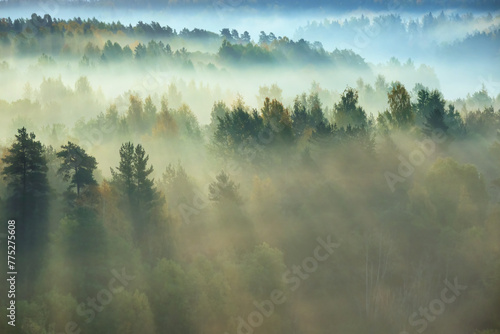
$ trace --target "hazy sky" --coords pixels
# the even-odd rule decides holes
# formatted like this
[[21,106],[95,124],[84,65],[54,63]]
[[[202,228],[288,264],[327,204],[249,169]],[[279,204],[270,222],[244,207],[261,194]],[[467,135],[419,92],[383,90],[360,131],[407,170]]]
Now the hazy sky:
[[48,1],[26,0],[3,0],[2,2],[17,5],[23,5],[44,3],[57,4],[65,4],[69,3],[79,5],[85,5],[98,4],[104,6],[127,7],[154,7],[158,8],[173,7],[201,7],[205,8],[212,7],[220,8],[235,7],[243,7],[260,8],[270,10],[287,10],[291,8],[336,8],[344,10],[351,10],[359,8],[375,9],[379,10],[384,9],[418,9],[455,8],[463,8],[485,10],[497,9],[500,5],[500,0],[396,0],[352,0],[348,1],[342,0],[311,0],[307,1],[289,0],[270,1],[264,0],[148,0],[144,1],[134,0],[117,0],[111,1],[107,0],[81,1],[68,0]]

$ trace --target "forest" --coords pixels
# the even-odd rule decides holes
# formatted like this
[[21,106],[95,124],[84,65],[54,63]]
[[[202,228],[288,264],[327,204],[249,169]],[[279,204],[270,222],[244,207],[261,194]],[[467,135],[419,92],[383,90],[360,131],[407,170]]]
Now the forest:
[[[483,28],[451,44],[413,45],[417,53],[432,47],[439,54],[485,44],[485,52],[474,60],[462,54],[463,62],[491,66],[492,80],[477,85],[471,76],[469,94],[452,94],[441,73],[429,64],[394,58],[380,64],[358,50],[324,47],[322,42],[291,38],[263,30],[258,36],[225,27],[216,32],[199,28],[179,30],[156,22],[130,24],[78,18],[67,19],[35,14],[28,18],[0,18],[0,237],[2,277],[0,303],[6,315],[10,304],[7,247],[11,235],[7,222],[15,220],[16,268],[15,327],[2,315],[0,333],[58,334],[65,333],[118,333],[122,334],[189,333],[436,333],[499,334],[500,328],[500,95],[494,51],[498,51],[498,16],[450,16],[439,24],[464,24],[461,19]],[[297,34],[330,29],[349,29],[349,25],[332,20],[297,30]],[[414,29],[424,38],[434,34],[426,15],[415,19]],[[377,20],[359,16],[348,21],[371,25]],[[399,39],[408,40],[412,30],[402,30]]]

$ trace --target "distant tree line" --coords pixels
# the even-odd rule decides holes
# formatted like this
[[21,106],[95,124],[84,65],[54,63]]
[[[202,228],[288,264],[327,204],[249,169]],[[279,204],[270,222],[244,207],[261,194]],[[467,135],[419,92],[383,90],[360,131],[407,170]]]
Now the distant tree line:
[[[14,54],[31,55],[40,55],[39,64],[45,66],[55,64],[54,57],[65,57],[73,55],[80,57],[80,65],[87,67],[102,63],[109,63],[135,60],[142,63],[151,62],[162,64],[170,62],[174,66],[193,67],[189,51],[184,47],[178,50],[172,50],[170,44],[163,41],[174,41],[179,39],[187,41],[196,41],[209,44],[214,43],[221,45],[217,54],[219,60],[226,64],[318,64],[346,65],[363,69],[368,68],[362,57],[351,51],[337,49],[332,52],[325,51],[319,42],[311,43],[301,39],[296,42],[286,37],[276,37],[272,32],[268,34],[262,31],[257,41],[253,42],[250,35],[247,31],[241,34],[235,29],[224,28],[218,34],[199,29],[175,31],[168,26],[161,26],[157,22],[145,23],[141,21],[134,26],[130,25],[126,26],[119,22],[105,23],[94,18],[84,20],[77,18],[70,20],[54,19],[48,14],[41,17],[33,13],[30,19],[16,19],[4,18],[0,20],[0,45]],[[139,39],[139,43],[133,47],[111,41],[117,34]],[[94,38],[98,35],[100,39],[103,34],[110,37],[103,45],[98,45]],[[73,50],[69,42],[79,37],[78,44],[84,44],[77,50]]]

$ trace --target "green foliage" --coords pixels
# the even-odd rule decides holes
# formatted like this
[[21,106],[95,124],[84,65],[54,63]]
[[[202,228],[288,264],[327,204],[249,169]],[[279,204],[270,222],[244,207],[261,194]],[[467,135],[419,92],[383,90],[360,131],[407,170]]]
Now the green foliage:
[[[74,297],[83,298],[94,293],[105,286],[109,270],[108,251],[108,238],[102,221],[95,208],[87,206],[79,206],[72,209],[66,216],[62,218],[58,227],[51,239],[53,249],[51,255],[55,258],[61,257],[59,265],[65,269],[57,273],[52,271],[54,268],[49,268],[48,273],[59,276],[57,280],[51,280],[49,286],[53,287],[64,293],[71,293]],[[56,252],[61,252],[61,254],[56,254]]]
[[308,108],[310,123],[310,125],[314,128],[320,124],[326,122],[322,108],[322,104],[317,93],[311,93],[308,98]]
[[390,121],[396,128],[406,129],[414,124],[415,115],[412,110],[410,101],[410,97],[404,86],[400,83],[396,83],[388,94],[389,111],[391,116]]
[[272,53],[266,49],[258,46],[254,46],[251,42],[245,45],[232,44],[226,40],[224,40],[218,52],[220,59],[224,61],[232,64],[245,63],[253,63],[270,64],[274,62],[274,57]]
[[116,42],[114,43],[109,40],[108,40],[103,47],[101,59],[105,61],[110,60],[115,61],[119,61],[123,60],[125,55],[123,50],[121,46],[117,43]]
[[138,144],[135,148],[134,163],[134,170],[136,185],[136,194],[138,199],[147,203],[151,203],[155,200],[157,196],[153,180],[150,179],[150,175],[153,171],[153,167],[148,165],[149,157],[146,153],[142,145]]
[[157,109],[155,105],[154,105],[152,101],[151,96],[149,96],[145,99],[144,108],[144,119],[145,127],[148,129],[152,129],[156,121],[157,113]]
[[167,197],[167,201],[171,206],[176,207],[181,204],[188,202],[193,198],[194,194],[194,185],[188,176],[184,168],[179,162],[176,167],[171,164],[167,166],[165,171],[162,176],[162,181],[165,191]]
[[120,162],[117,168],[117,172],[112,171],[113,175],[113,179],[124,192],[128,197],[130,202],[132,202],[135,191],[136,191],[137,183],[135,179],[135,172],[134,168],[135,160],[135,154],[134,145],[130,142],[122,144],[119,152],[120,156]]
[[[330,114],[318,85],[313,85],[312,93],[298,95],[289,109],[276,97],[282,93],[277,87],[262,90],[263,103],[260,110],[251,110],[240,97],[231,109],[219,100],[212,107],[210,126],[201,128],[175,85],[170,85],[157,111],[155,95],[143,99],[125,94],[130,103],[119,108],[113,105],[92,119],[78,121],[74,129],[58,124],[43,126],[40,135],[44,141],[59,146],[65,137],[72,137],[58,154],[51,146],[46,148],[23,128],[9,147],[0,147],[3,179],[0,184],[1,216],[21,213],[17,232],[20,263],[17,333],[60,333],[69,321],[76,321],[84,333],[224,333],[245,332],[237,327],[268,305],[276,289],[284,292],[286,303],[276,304],[254,332],[279,333],[296,330],[386,333],[408,327],[408,318],[415,309],[441,296],[444,278],[469,286],[434,324],[438,332],[459,326],[471,334],[478,327],[492,329],[476,333],[495,333],[498,323],[494,312],[499,304],[498,291],[500,272],[498,264],[499,213],[494,184],[499,172],[498,113],[489,109],[467,114],[467,133],[461,116],[437,91],[429,92],[419,86],[417,102],[411,106],[404,88],[397,83],[390,88],[381,76],[372,90],[388,96],[393,105],[374,122],[361,107],[361,92],[370,90],[362,81],[357,84],[364,90],[345,89]],[[118,142],[140,138],[142,145],[127,141],[120,146],[118,166],[98,186],[96,179],[99,172],[97,161],[72,141],[85,139],[86,131],[102,134],[102,141],[92,147],[102,166],[108,163],[107,151]],[[83,76],[72,91],[59,80],[44,80],[43,89],[48,93],[91,98],[95,92]],[[76,310],[104,289],[110,290],[110,282],[120,288],[89,323]],[[453,141],[444,149],[417,129],[442,129],[453,136],[461,132],[461,142]],[[23,109],[42,112],[28,99],[0,104],[8,113]],[[56,175],[57,170],[76,192],[68,208],[61,196],[67,186]],[[137,277],[123,287],[116,275],[123,268]],[[393,193],[383,176],[391,171],[401,183]],[[154,160],[164,173],[157,185],[153,177],[158,177],[150,162]],[[333,252],[328,248],[330,237],[343,241]],[[262,48],[277,48],[286,43],[277,38]],[[205,137],[212,134],[210,150],[206,150]],[[163,57],[155,53],[148,54],[149,43],[145,48],[145,57]],[[182,162],[161,167],[161,160]],[[208,176],[212,170],[222,170],[213,180]],[[0,332],[11,330],[2,322]],[[229,31],[234,41],[242,37]],[[380,132],[372,133],[375,123]]]
[[171,115],[175,123],[177,129],[179,130],[179,134],[184,138],[189,140],[200,141],[201,139],[201,130],[198,121],[196,117],[191,110],[186,104],[182,104],[178,109],[174,111]]
[[416,105],[416,124],[422,124],[425,120],[434,110],[438,110],[440,113],[444,113],[445,102],[440,92],[436,90],[430,91],[427,88],[421,89],[417,92],[418,99]]
[[306,64],[312,64],[348,66],[354,68],[363,69],[368,67],[361,57],[350,50],[339,50],[337,49],[330,53],[325,51],[322,47],[318,47],[302,39],[296,42],[285,37],[277,39],[273,34],[267,35],[262,31],[260,40],[258,45],[253,43],[241,44],[233,44],[227,39],[223,40],[217,55],[223,61],[233,65],[240,64],[265,64],[263,65],[294,63],[303,65]]
[[465,101],[469,109],[473,110],[482,109],[490,107],[493,103],[493,99],[489,96],[487,91],[483,84],[483,86],[480,91],[475,92],[471,95],[468,95],[466,101]]
[[[267,97],[264,102],[264,106],[261,110],[262,117],[264,126],[267,128],[268,132],[273,132],[277,138],[276,143],[283,143],[285,144],[291,142],[292,136],[292,122],[288,110],[285,109],[282,103],[274,99],[275,100],[270,101]],[[321,107],[316,104],[312,118],[319,113],[321,113]]]
[[218,123],[218,119],[223,117],[231,111],[223,101],[217,101],[216,103],[215,101],[211,111],[210,118],[210,122],[209,126],[212,134],[216,131]]
[[436,209],[437,221],[444,226],[449,226],[458,230],[472,226],[472,222],[482,223],[485,217],[488,204],[488,197],[483,176],[477,172],[476,166],[468,165],[461,165],[450,158],[438,160],[430,169],[425,180],[427,189],[431,202]]
[[31,279],[37,279],[45,253],[48,231],[49,192],[50,188],[47,176],[48,169],[43,147],[40,141],[37,141],[34,133],[28,133],[25,127],[19,129],[15,140],[2,159],[3,167],[2,173],[3,179],[7,182],[8,196],[5,202],[6,206],[2,211],[9,212],[9,216],[4,219],[14,219],[17,223],[16,228],[15,243],[18,248],[17,257],[27,259],[19,263],[16,269],[25,273],[18,281],[20,285],[20,297],[27,297],[32,291],[33,285],[23,285]]
[[160,113],[156,116],[156,122],[153,128],[153,133],[155,136],[171,138],[177,135],[179,130],[175,119],[173,118],[172,113],[168,106],[168,101],[166,97],[167,96],[163,96],[161,102],[161,109]]
[[75,90],[76,94],[84,95],[88,95],[92,93],[92,89],[87,77],[85,76],[83,76],[78,79],[75,84]]
[[103,112],[99,113],[96,118],[91,119],[87,122],[80,120],[75,123],[75,131],[78,136],[83,138],[88,137],[88,134],[92,134],[98,140],[108,141],[126,132],[124,125],[118,114],[117,108],[114,104],[109,106],[105,113]]
[[490,138],[496,135],[497,130],[500,128],[500,112],[495,112],[492,106],[484,109],[482,111],[478,109],[478,110],[470,112],[465,115],[465,125],[468,132],[476,136],[482,136],[480,137]]
[[38,59],[38,65],[42,67],[52,66],[55,65],[55,62],[52,57],[47,55],[44,52]]
[[154,312],[155,323],[157,328],[168,328],[171,333],[189,333],[193,332],[193,326],[192,321],[194,320],[191,315],[189,309],[192,297],[191,292],[192,287],[184,270],[180,265],[170,260],[162,259],[153,270],[150,277],[150,289],[148,293],[149,299]]
[[34,133],[28,133],[25,127],[19,129],[14,144],[8,149],[8,153],[6,157],[2,158],[3,163],[6,165],[2,172],[4,179],[8,182],[8,186],[12,197],[15,198],[30,196],[37,197],[43,196],[48,192],[49,188],[46,174],[48,169],[46,160],[43,155],[44,150],[41,143],[37,141]]
[[294,137],[299,138],[304,135],[305,131],[311,123],[309,120],[310,119],[309,114],[307,110],[307,99],[304,93],[301,97],[297,96],[294,100],[293,110],[291,116],[293,127]]
[[70,189],[76,187],[77,191],[77,196],[80,196],[80,191],[84,189],[87,186],[96,185],[97,183],[93,175],[94,170],[97,168],[97,162],[95,158],[89,155],[79,146],[70,142],[67,143],[69,144],[61,146],[62,150],[57,153],[58,158],[62,159],[61,166],[57,172],[62,175],[64,180],[66,181],[70,180]]
[[231,180],[229,176],[225,171],[221,171],[216,177],[216,181],[215,181],[209,185],[209,199],[212,201],[224,203],[232,203],[241,204],[242,200],[238,192],[239,185],[237,185]]
[[283,290],[282,274],[286,269],[283,259],[283,255],[281,251],[271,247],[268,244],[264,243],[263,244],[256,246],[252,253],[249,254],[245,260],[245,277],[251,293],[258,298],[264,298],[269,297],[272,291],[278,289]]
[[130,104],[127,113],[127,123],[130,129],[135,133],[142,133],[144,130],[144,117],[143,102],[138,96],[130,95],[129,98]]
[[42,333],[46,334],[53,333],[58,329],[65,328],[66,324],[74,319],[75,315],[76,303],[75,299],[70,295],[63,295],[53,290],[38,297],[31,302],[21,301],[17,309],[25,315],[19,321],[16,327],[20,328],[22,333],[29,333],[31,334]]
[[282,92],[283,92],[281,88],[276,84],[272,84],[270,87],[266,86],[260,86],[259,89],[259,94],[257,97],[259,104],[265,103],[264,102],[267,97],[271,100],[283,101]]
[[135,205],[142,206],[144,211],[148,211],[157,196],[153,180],[149,176],[153,171],[153,167],[148,165],[149,157],[140,143],[136,146],[129,142],[122,144],[120,151],[120,162],[116,172],[112,170],[113,176],[113,180],[119,188],[123,190],[130,204],[134,203]]
[[122,144],[120,151],[120,162],[116,171],[112,170],[113,178],[113,183],[122,194],[121,199],[123,209],[130,215],[134,232],[133,236],[136,244],[140,246],[143,253],[144,257],[151,261],[154,261],[153,255],[161,255],[168,251],[168,246],[166,243],[166,230],[165,219],[162,213],[162,209],[163,199],[158,192],[153,180],[150,176],[153,172],[153,166],[149,166],[149,157],[140,143],[136,146],[129,142]]
[[106,319],[105,323],[107,328],[111,329],[117,333],[132,334],[137,333],[152,334],[156,333],[156,331],[153,314],[150,305],[148,297],[142,292],[135,290],[134,292],[124,291],[115,296],[109,310],[105,315]]
[[347,88],[341,96],[341,101],[337,104],[334,105],[334,120],[337,127],[342,128],[346,128],[347,126],[356,127],[367,127],[367,119],[365,111],[358,104],[358,92],[351,88]]
[[430,136],[437,131],[439,131],[443,133],[446,133],[449,127],[446,125],[445,121],[445,117],[444,110],[438,109],[433,109],[426,118],[426,120],[424,123],[424,127],[423,132],[429,136]]
[[241,107],[238,107],[231,112],[225,111],[224,116],[222,117],[217,117],[218,121],[217,128],[214,134],[214,144],[219,154],[232,156],[233,155],[243,154],[242,149],[246,142],[256,142],[259,134],[264,127],[264,122],[262,117],[255,111],[250,114]]

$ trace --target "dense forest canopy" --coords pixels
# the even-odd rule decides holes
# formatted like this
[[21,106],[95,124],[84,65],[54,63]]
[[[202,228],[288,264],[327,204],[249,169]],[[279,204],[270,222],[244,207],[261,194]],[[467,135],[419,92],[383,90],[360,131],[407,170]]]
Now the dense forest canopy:
[[[175,28],[159,22],[129,24],[90,18],[61,18],[35,13],[30,18],[0,18],[0,218],[3,226],[16,219],[17,276],[16,287],[16,326],[0,321],[0,333],[144,333],[435,333],[500,334],[500,94],[497,61],[499,16],[483,13],[479,15],[427,14],[413,20],[385,13],[348,19],[329,19],[299,27],[293,38],[266,30],[256,35],[242,29]],[[409,45],[417,60],[431,49],[434,57],[455,57],[454,71],[468,78],[467,82],[458,82],[439,66],[401,57],[397,52]],[[396,55],[379,62],[369,57],[370,50],[389,48],[383,41],[390,32],[402,43],[391,50]],[[369,33],[380,27],[365,46],[343,47],[341,41],[356,41],[358,32]],[[7,280],[2,278],[0,304],[5,311],[9,305]],[[463,27],[446,41],[438,40],[439,30]],[[320,41],[322,33],[334,34],[332,47]],[[489,69],[487,77],[469,74],[479,69]],[[477,1],[462,1],[456,6],[479,6]],[[1,230],[0,246],[6,249],[7,235]],[[1,256],[0,267],[7,268],[7,256]],[[470,73],[458,67],[468,63]],[[497,2],[483,1],[485,8]]]

